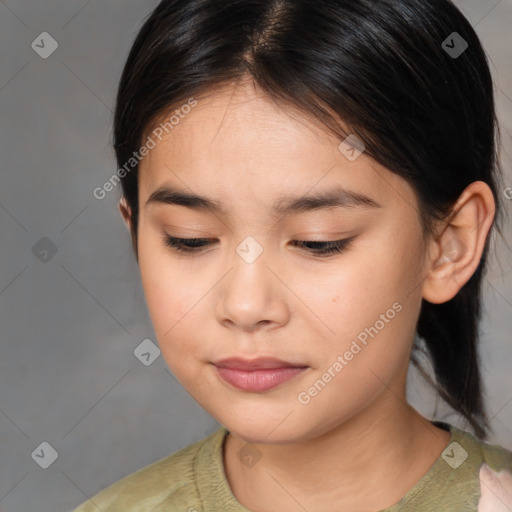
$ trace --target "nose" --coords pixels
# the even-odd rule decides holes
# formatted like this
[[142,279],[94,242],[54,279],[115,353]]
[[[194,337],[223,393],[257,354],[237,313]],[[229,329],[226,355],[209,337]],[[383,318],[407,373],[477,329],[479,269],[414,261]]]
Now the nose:
[[246,331],[253,331],[260,328],[271,329],[281,326],[289,320],[289,308],[286,302],[290,292],[283,281],[283,276],[279,276],[281,270],[275,258],[272,262],[268,251],[254,239],[247,239],[237,247],[236,254],[232,260],[232,267],[220,284],[217,296],[216,312],[218,321],[228,326]]

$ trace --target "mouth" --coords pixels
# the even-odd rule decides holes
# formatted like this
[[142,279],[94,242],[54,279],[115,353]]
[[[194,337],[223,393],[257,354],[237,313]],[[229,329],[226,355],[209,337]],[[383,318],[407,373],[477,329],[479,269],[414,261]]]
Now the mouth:
[[229,358],[212,363],[216,368],[218,374],[225,382],[238,389],[250,392],[262,392],[276,387],[292,379],[306,370],[308,366],[272,358],[261,358],[250,360],[239,358]]

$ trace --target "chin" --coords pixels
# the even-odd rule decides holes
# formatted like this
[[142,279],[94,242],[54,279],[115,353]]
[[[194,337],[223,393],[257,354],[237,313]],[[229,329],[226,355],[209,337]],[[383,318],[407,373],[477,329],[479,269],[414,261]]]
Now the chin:
[[309,438],[309,430],[306,429],[304,422],[295,423],[291,422],[287,424],[287,420],[282,420],[287,417],[285,415],[277,420],[273,418],[265,418],[261,417],[256,420],[239,421],[241,420],[230,421],[229,418],[226,422],[218,421],[223,425],[236,437],[248,443],[255,444],[288,444],[303,441]]

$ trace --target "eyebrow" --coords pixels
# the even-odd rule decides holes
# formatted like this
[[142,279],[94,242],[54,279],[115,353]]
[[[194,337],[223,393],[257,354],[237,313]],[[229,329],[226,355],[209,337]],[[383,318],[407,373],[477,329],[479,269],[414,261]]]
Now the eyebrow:
[[[326,209],[336,207],[351,208],[355,207],[376,208],[383,208],[380,204],[373,199],[365,195],[339,187],[298,197],[290,196],[284,196],[275,201],[272,210],[275,215],[293,215],[315,210]],[[146,202],[146,206],[153,204],[158,205],[178,205],[200,211],[207,211],[228,217],[228,213],[221,202],[208,197],[192,194],[174,187],[164,186],[154,191]]]

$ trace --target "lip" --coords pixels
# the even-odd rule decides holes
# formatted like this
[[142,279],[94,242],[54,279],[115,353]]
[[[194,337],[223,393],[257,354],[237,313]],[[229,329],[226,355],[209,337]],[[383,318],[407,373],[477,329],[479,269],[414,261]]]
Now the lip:
[[222,379],[234,387],[245,391],[254,392],[263,392],[274,388],[290,380],[302,372],[307,368],[291,367],[268,369],[244,370],[221,367],[216,367],[217,372]]
[[293,368],[305,368],[308,366],[298,363],[294,363],[270,357],[261,357],[253,359],[246,359],[238,357],[232,357],[212,362],[216,367],[241,370],[258,370],[262,369]]
[[263,392],[274,388],[292,379],[308,368],[307,366],[297,364],[273,358],[263,357],[250,360],[239,358],[227,358],[213,363],[219,376],[226,382],[235,388],[251,392]]

